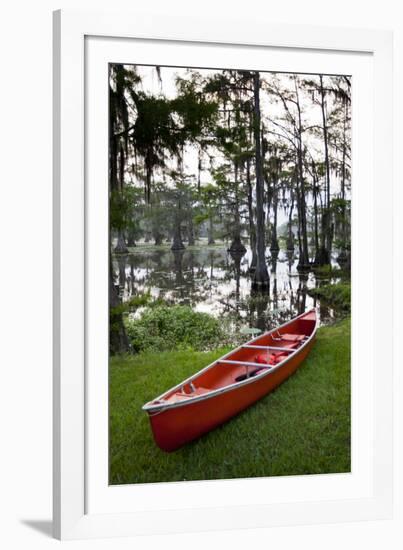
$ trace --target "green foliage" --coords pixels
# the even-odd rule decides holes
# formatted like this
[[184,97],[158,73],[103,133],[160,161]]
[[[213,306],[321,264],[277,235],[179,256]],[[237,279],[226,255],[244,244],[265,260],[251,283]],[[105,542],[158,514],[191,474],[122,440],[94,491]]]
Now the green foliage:
[[351,254],[351,242],[347,241],[347,242],[342,238],[335,238],[334,241],[334,245],[335,249],[343,250],[346,252],[350,252]]
[[218,349],[212,352],[175,351],[158,353],[146,352],[133,356],[112,357],[110,364],[110,484],[119,484],[190,480],[240,478],[350,472],[350,320],[347,319],[332,326],[319,329],[316,342],[311,352],[298,371],[276,390],[225,424],[173,453],[164,453],[154,444],[147,416],[141,409],[143,404],[202,368],[225,353],[227,349]]
[[219,321],[205,313],[195,312],[190,307],[177,305],[173,306],[157,305],[146,309],[140,319],[133,319],[127,320],[127,333],[134,351],[152,350],[157,351],[179,349],[207,350],[218,346],[223,338],[221,327]]
[[350,275],[347,271],[335,267],[328,264],[321,266],[315,266],[313,269],[316,278],[328,279],[333,278],[349,279]]
[[141,200],[141,190],[131,186],[127,186],[120,190],[112,190],[110,196],[110,228],[117,230],[126,230],[136,236],[138,235],[140,227],[140,213],[138,209],[138,206]]
[[131,137],[135,149],[144,157],[145,161],[149,168],[157,166],[164,166],[166,152],[176,155],[180,155],[180,144],[175,129],[175,118],[171,101],[163,97],[148,96],[140,92],[137,104],[138,115]]
[[346,212],[350,212],[351,208],[351,200],[344,199],[340,198],[332,198],[331,203],[331,207],[336,214],[341,217],[342,214]]
[[200,225],[201,224],[209,219],[209,214],[206,212],[203,212],[196,214],[193,219],[193,220],[196,225]]
[[202,83],[200,74],[192,71],[189,75],[189,79],[177,79],[178,96],[171,103],[173,109],[179,116],[182,122],[181,133],[185,141],[202,141],[204,135],[213,130],[217,115],[218,104],[215,101],[207,100],[205,95],[202,91]]
[[120,304],[110,309],[110,314],[112,318],[121,314],[131,313],[135,312],[138,308],[143,307],[149,305],[151,301],[151,297],[150,293],[144,293],[132,297],[127,301]]
[[351,306],[351,285],[348,283],[342,282],[344,283],[331,284],[308,290],[309,294],[322,300],[327,304],[345,312],[350,312]]

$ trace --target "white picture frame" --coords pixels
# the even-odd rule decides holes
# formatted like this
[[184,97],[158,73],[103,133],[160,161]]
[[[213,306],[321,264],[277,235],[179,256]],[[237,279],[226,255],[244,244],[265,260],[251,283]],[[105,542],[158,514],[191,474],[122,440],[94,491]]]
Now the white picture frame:
[[[389,324],[381,320],[392,319],[392,300],[381,300],[379,266],[375,261],[377,249],[391,256],[392,220],[386,198],[392,187],[391,137],[392,133],[392,34],[388,32],[270,24],[266,21],[225,20],[192,18],[149,17],[136,13],[62,11],[54,15],[54,537],[64,539],[191,531],[236,528],[389,518],[392,513],[392,353]],[[297,480],[277,479],[265,485],[267,492],[258,490],[267,480],[236,480],[242,490],[232,491],[233,481],[170,484],[169,491],[177,495],[175,506],[146,506],[147,499],[166,495],[168,490],[163,483],[124,492],[107,486],[105,478],[105,409],[97,419],[93,404],[105,399],[105,376],[94,374],[93,361],[105,361],[106,342],[96,357],[90,342],[93,334],[104,327],[96,325],[97,314],[105,305],[106,296],[95,303],[89,282],[94,263],[101,261],[105,243],[93,227],[103,228],[106,200],[93,198],[91,182],[94,174],[90,160],[104,147],[101,130],[95,139],[92,123],[94,104],[87,105],[93,80],[91,68],[113,56],[110,61],[137,63],[132,57],[133,44],[141,42],[144,51],[152,47],[155,63],[163,64],[171,44],[179,54],[181,49],[216,49],[235,59],[234,52],[252,51],[261,56],[268,50],[286,58],[291,51],[306,64],[316,63],[323,69],[327,55],[333,55],[333,63],[350,64],[357,58],[357,74],[363,74],[358,93],[363,105],[366,93],[370,103],[358,110],[356,124],[366,148],[354,141],[354,113],[353,118],[354,179],[373,183],[357,193],[356,242],[361,242],[365,233],[358,228],[370,223],[373,241],[363,247],[373,269],[369,290],[373,296],[372,307],[364,311],[363,292],[354,294],[354,268],[353,273],[353,307],[357,328],[353,359],[356,368],[352,380],[360,417],[352,436],[364,450],[372,446],[364,461],[356,463],[350,479],[336,479],[332,486],[331,476],[300,476]],[[372,335],[372,345],[364,353],[365,326]],[[277,70],[297,71],[299,62],[286,68],[280,59]],[[100,448],[103,458],[97,461],[92,457]],[[106,108],[100,93],[99,114]],[[388,341],[391,347],[380,346],[382,341]],[[276,490],[286,496],[274,498]],[[362,416],[370,411],[368,423]],[[370,161],[364,155],[372,153]]]

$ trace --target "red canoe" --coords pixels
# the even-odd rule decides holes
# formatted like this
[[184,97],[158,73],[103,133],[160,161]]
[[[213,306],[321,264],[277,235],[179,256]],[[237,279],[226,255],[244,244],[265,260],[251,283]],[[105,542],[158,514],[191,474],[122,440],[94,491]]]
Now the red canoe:
[[308,354],[314,342],[317,326],[317,316],[314,308],[275,329],[263,334],[232,351],[143,406],[143,410],[148,413],[155,442],[163,451],[172,451],[208,432],[229,419],[267,394],[293,374]]

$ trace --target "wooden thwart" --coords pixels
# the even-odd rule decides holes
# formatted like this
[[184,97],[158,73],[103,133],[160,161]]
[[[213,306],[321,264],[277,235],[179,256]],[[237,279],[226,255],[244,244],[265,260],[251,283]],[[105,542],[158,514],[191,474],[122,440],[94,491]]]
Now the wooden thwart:
[[270,346],[263,346],[250,344],[246,344],[242,346],[243,348],[254,349],[259,349],[276,351],[287,352],[292,352],[297,351],[295,350],[299,348],[289,348]]
[[262,363],[251,362],[243,361],[230,360],[226,360],[222,359],[224,360],[218,360],[217,363],[232,364],[232,365],[245,366],[249,366],[263,368],[269,368],[269,369],[273,368],[272,366]]

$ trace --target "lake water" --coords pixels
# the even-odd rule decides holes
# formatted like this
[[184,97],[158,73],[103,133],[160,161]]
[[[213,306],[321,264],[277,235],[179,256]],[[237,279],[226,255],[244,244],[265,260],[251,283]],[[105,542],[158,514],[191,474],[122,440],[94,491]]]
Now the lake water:
[[251,256],[249,249],[243,257],[232,257],[225,244],[212,246],[200,246],[173,253],[167,243],[166,248],[139,244],[132,253],[113,257],[113,263],[120,294],[124,302],[141,292],[150,292],[154,298],[161,298],[171,304],[187,304],[197,311],[205,312],[222,319],[236,332],[246,327],[257,328],[264,331],[284,322],[313,306],[317,306],[321,324],[327,324],[338,316],[338,312],[326,306],[308,295],[308,289],[329,283],[329,279],[317,278],[313,273],[299,274],[296,268],[298,261],[297,256],[281,250],[276,261],[272,258],[269,249],[266,254],[270,276],[270,288],[264,293],[252,291],[249,267]]

